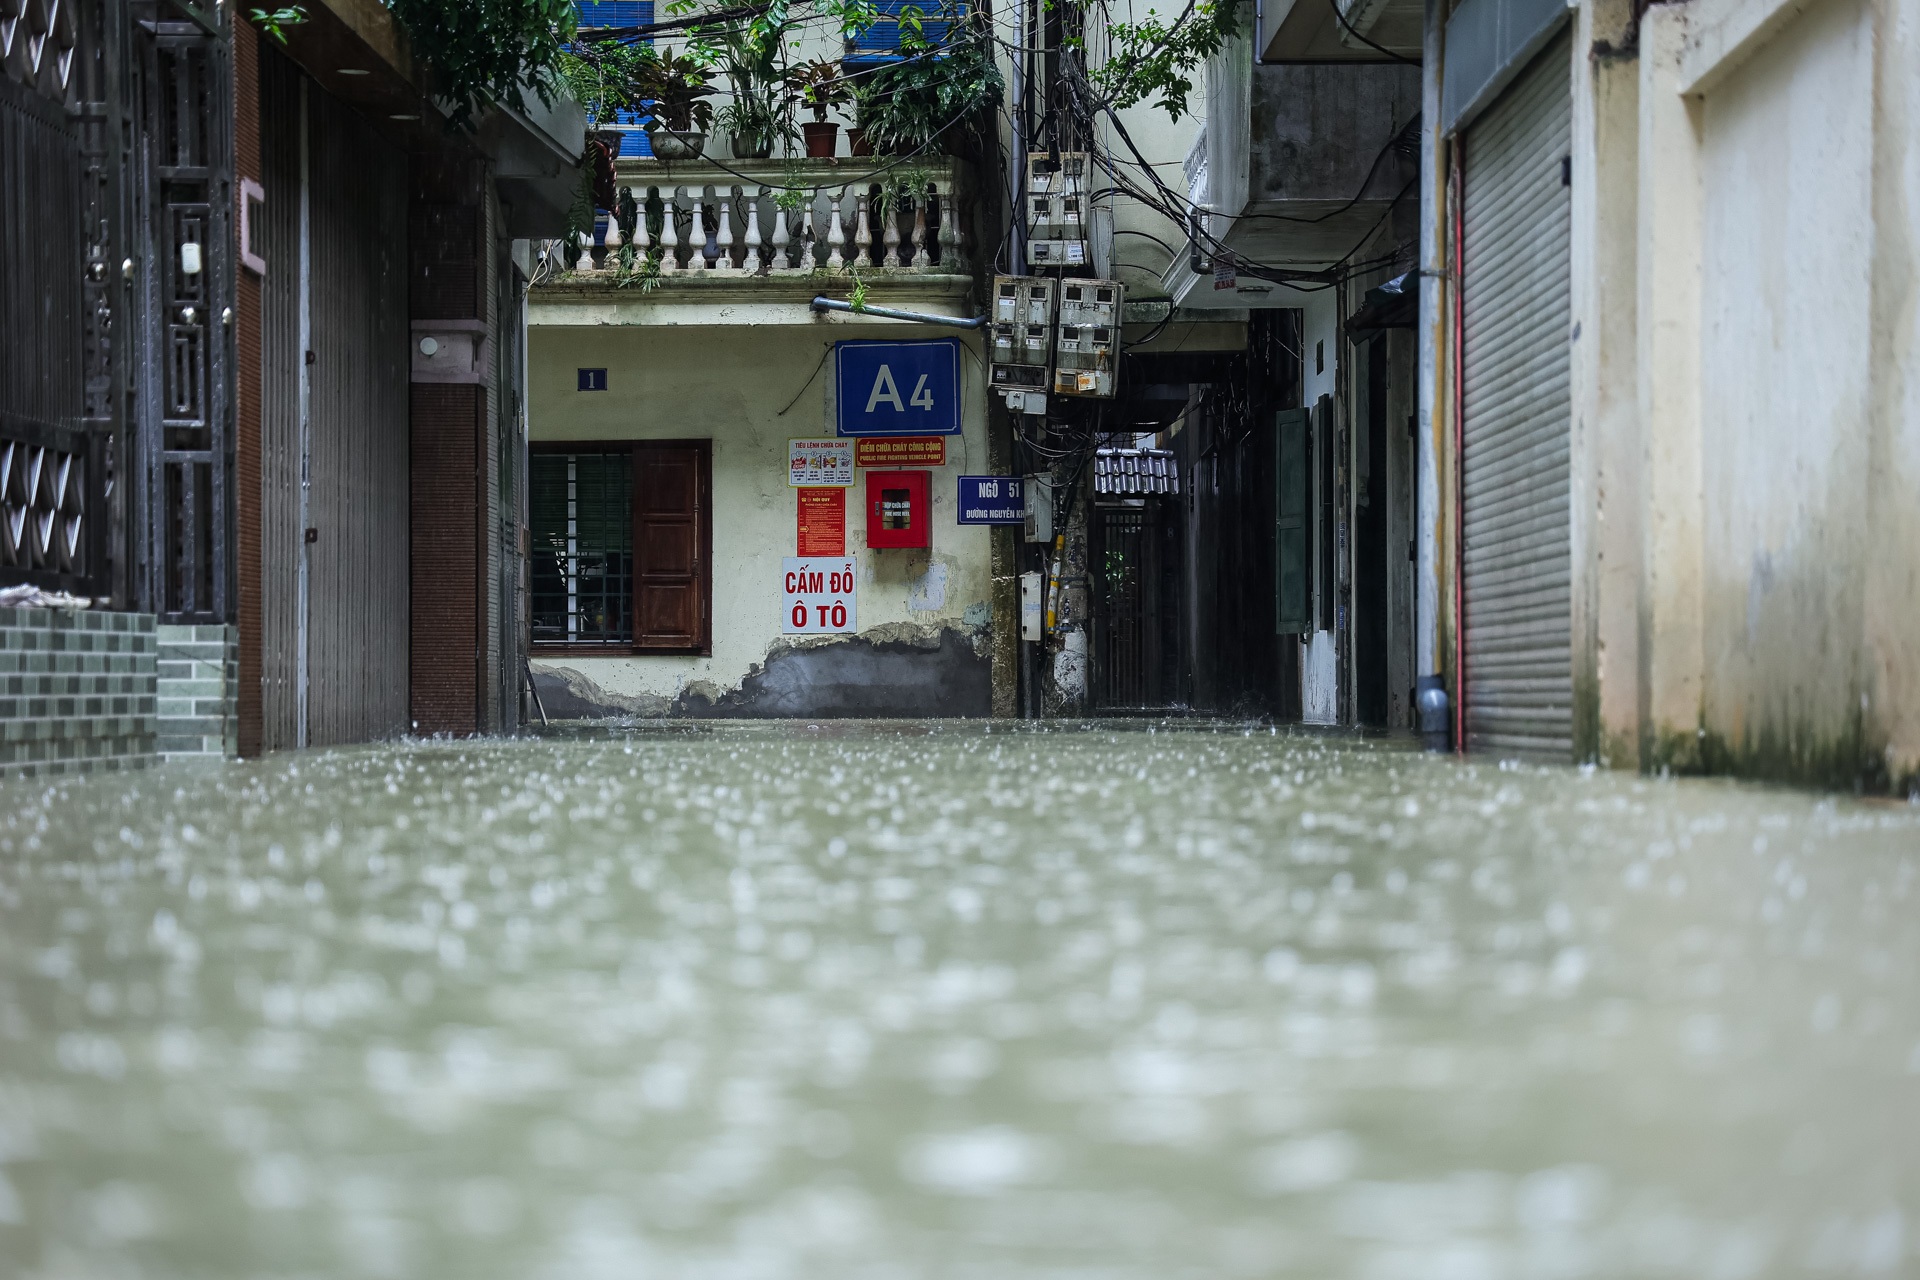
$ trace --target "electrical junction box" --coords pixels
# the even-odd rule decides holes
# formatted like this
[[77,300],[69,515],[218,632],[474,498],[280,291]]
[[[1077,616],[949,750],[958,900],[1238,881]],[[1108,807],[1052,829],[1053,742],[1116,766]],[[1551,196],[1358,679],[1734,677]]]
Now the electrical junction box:
[[1043,578],[1042,573],[1030,571],[1020,574],[1021,618],[1021,637],[1024,641],[1037,642],[1044,638],[1042,606]]
[[1088,264],[1088,246],[1085,240],[1050,239],[1046,240],[1028,240],[1026,247],[1028,265],[1035,268],[1056,267],[1082,267]]
[[1023,492],[1025,499],[1024,541],[1028,543],[1040,543],[1051,546],[1053,539],[1052,516],[1052,479],[1047,474],[1031,474],[1024,478]]
[[1005,401],[1010,413],[1044,417],[1047,411],[1047,399],[1045,391],[1030,390],[1006,390]]
[[[1050,381],[1055,296],[1058,282],[1050,278],[997,276],[994,281],[989,383],[996,391],[1031,390],[1041,394],[1042,403]],[[1017,412],[1045,412],[1041,409],[1013,409]]]
[[867,544],[872,549],[927,548],[931,546],[930,472],[922,470],[907,471],[869,471],[866,478]]
[[1064,152],[1057,155],[1030,152],[1028,159],[1029,181],[1025,200],[1027,259],[1029,267],[1085,267],[1090,261],[1088,241],[1089,158],[1086,152]]
[[1115,280],[1062,280],[1053,391],[1063,395],[1110,398],[1116,394],[1116,378],[1121,316],[1124,303],[1124,287]]

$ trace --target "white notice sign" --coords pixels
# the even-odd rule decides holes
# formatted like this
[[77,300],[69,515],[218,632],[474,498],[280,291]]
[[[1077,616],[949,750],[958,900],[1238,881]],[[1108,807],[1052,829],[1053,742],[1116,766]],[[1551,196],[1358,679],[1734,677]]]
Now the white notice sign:
[[794,438],[789,440],[789,485],[797,487],[850,487],[854,484],[855,470],[854,440],[848,439],[806,439]]
[[788,557],[783,560],[783,624],[785,633],[850,633],[856,629],[855,606],[855,560],[850,557]]

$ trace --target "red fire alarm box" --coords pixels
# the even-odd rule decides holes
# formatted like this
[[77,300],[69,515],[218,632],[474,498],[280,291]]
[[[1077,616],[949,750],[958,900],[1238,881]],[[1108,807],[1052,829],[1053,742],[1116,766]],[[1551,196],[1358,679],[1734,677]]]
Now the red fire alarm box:
[[930,506],[930,471],[909,471],[869,471],[866,478],[867,516],[867,543],[870,548],[930,548],[931,511]]

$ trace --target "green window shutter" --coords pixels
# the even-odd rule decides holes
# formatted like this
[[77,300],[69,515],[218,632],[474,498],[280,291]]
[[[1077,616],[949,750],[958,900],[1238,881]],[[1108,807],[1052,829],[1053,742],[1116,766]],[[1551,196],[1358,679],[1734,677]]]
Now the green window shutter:
[[1307,443],[1308,411],[1294,408],[1277,414],[1276,578],[1277,634],[1301,634],[1310,630],[1310,545],[1308,519],[1311,484]]

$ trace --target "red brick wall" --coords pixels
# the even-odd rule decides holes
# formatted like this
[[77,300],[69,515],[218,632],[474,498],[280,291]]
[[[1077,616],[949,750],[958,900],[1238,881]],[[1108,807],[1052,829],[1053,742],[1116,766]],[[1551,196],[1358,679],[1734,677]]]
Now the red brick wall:
[[[263,741],[262,582],[262,301],[260,280],[243,267],[236,272],[236,386],[234,491],[237,537],[236,566],[239,681],[237,705],[239,751],[248,757],[261,754]],[[239,179],[262,180],[258,35],[251,23],[235,22],[233,28],[235,184],[234,232],[237,240],[241,219]]]
[[480,634],[480,443],[484,397],[478,386],[414,384],[411,390],[411,712],[416,734],[479,732]]
[[[487,593],[485,560],[488,391],[484,386],[417,384],[412,387],[412,531],[411,704],[416,733],[472,734],[492,728],[485,698]],[[444,154],[414,157],[412,202],[409,214],[409,306],[412,319],[433,321],[486,319],[484,285],[487,244],[482,206],[488,177],[482,163]]]

